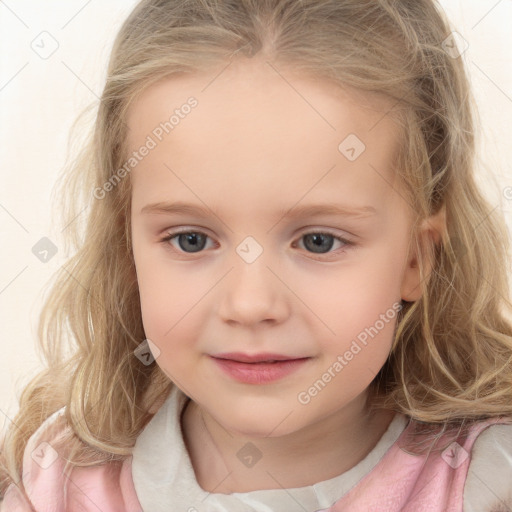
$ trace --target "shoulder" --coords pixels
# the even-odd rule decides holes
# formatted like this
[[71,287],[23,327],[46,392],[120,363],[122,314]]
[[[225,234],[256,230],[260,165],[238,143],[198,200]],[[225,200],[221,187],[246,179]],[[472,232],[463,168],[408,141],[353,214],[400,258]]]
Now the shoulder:
[[12,485],[8,488],[1,509],[16,512],[52,512],[97,511],[97,506],[101,503],[103,512],[111,512],[119,510],[132,511],[141,511],[134,490],[131,469],[131,456],[123,460],[88,466],[75,466],[67,477],[64,472],[66,461],[65,444],[63,436],[67,436],[70,429],[65,416],[65,407],[48,417],[29,439],[24,451],[21,483]]
[[65,418],[65,406],[48,417],[29,438],[25,447],[23,456],[21,480],[10,485],[7,490],[2,505],[3,509],[22,512],[34,510],[31,498],[38,489],[44,488],[57,490],[62,484],[62,477],[55,463],[58,458],[58,452],[51,446],[57,436],[62,435],[66,427]]
[[464,489],[464,512],[507,512],[512,509],[512,418],[505,418],[506,422],[490,425],[479,434],[474,443],[471,452],[471,459]]

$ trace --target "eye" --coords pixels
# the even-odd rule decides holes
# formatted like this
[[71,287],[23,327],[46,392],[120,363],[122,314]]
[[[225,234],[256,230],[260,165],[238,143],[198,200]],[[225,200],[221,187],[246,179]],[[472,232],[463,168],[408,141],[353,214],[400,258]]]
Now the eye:
[[[316,254],[326,254],[337,251],[331,251],[336,241],[342,244],[340,253],[347,249],[348,247],[355,246],[355,242],[328,232],[316,231],[312,231],[301,236],[298,240],[304,240],[303,246],[306,250]],[[211,237],[200,231],[189,231],[183,230],[169,233],[165,237],[160,240],[161,243],[168,244],[179,251],[189,254],[201,252],[205,248],[207,240]],[[176,239],[178,247],[171,242]],[[293,247],[298,246],[295,243]]]
[[354,246],[356,244],[349,240],[331,233],[318,231],[319,232],[310,232],[302,235],[299,240],[304,240],[304,246],[307,250],[317,254],[326,254],[330,252],[337,252],[335,251],[331,251],[336,240],[337,241],[342,243],[342,249],[345,249],[350,246]]
[[[209,237],[204,233],[197,231],[180,231],[178,232],[170,233],[160,241],[163,243],[167,243],[171,242],[175,238],[177,238],[177,242],[181,250],[186,253],[194,253],[199,252],[205,248],[206,241]],[[189,251],[186,249],[192,249]]]

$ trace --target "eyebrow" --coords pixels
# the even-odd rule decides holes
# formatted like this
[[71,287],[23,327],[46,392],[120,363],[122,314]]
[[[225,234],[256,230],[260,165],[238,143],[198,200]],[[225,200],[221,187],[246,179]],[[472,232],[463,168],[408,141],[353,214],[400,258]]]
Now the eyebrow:
[[[368,217],[377,214],[377,210],[371,206],[345,206],[333,203],[319,204],[303,205],[292,208],[286,211],[280,211],[276,213],[277,217],[283,219],[288,219],[302,217],[308,217],[325,215],[361,218]],[[172,214],[195,215],[204,218],[209,218],[212,214],[216,216],[218,215],[204,206],[178,202],[173,203],[165,202],[158,202],[145,205],[140,212],[142,214]]]

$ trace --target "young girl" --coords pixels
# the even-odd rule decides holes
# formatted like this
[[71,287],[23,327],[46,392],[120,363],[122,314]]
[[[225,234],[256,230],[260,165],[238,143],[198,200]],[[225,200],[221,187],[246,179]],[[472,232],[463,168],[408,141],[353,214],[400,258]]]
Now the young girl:
[[431,511],[500,512],[512,510],[512,332],[506,271],[508,242],[505,224],[475,185],[473,104],[457,40],[439,7],[431,1],[355,0],[143,0],[124,23],[115,42],[93,134],[63,188],[71,220],[83,209],[79,193],[89,200],[87,231],[81,240],[75,221],[77,254],[63,267],[42,314],[39,333],[49,366],[28,385],[2,447],[4,510],[48,512],[273,511]]

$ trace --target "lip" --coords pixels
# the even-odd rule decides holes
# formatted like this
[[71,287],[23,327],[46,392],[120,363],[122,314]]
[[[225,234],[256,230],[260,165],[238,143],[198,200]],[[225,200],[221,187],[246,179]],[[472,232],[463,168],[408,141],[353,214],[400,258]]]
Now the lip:
[[299,356],[285,355],[266,352],[253,354],[248,354],[236,352],[229,353],[222,353],[214,355],[211,357],[222,359],[235,361],[239,362],[250,363],[256,363],[270,361],[287,361],[301,359],[305,357]]
[[239,382],[250,384],[264,384],[279,380],[299,370],[311,358],[307,357],[305,358],[282,360],[272,363],[255,362],[255,363],[237,361],[210,356],[211,358],[222,371]]

